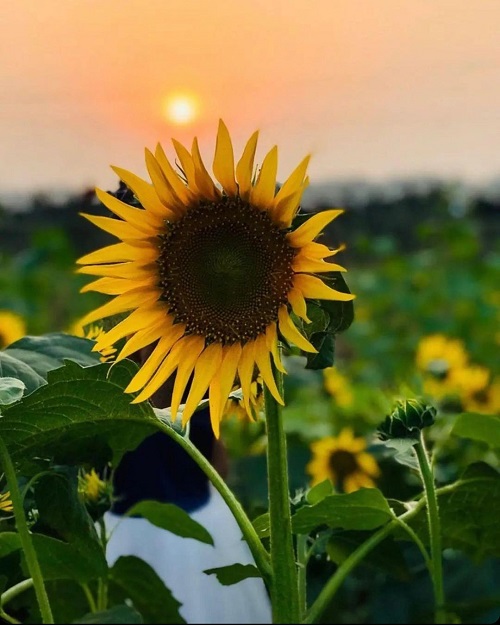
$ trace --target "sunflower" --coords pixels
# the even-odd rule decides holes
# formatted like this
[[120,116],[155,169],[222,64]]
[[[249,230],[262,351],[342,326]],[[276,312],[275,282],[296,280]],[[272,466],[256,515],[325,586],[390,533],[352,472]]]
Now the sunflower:
[[5,512],[5,513],[14,511],[13,510],[13,506],[12,502],[10,498],[10,493],[8,490],[6,493],[0,494],[0,512]]
[[350,406],[353,401],[353,396],[351,388],[347,378],[343,375],[334,367],[329,367],[323,370],[324,384],[326,391],[330,394],[337,405],[344,408]]
[[17,340],[26,335],[26,329],[24,321],[22,317],[8,310],[0,310],[0,348],[6,347]]
[[82,471],[78,477],[78,491],[84,500],[85,502],[96,503],[102,495],[106,494],[109,489],[108,484],[100,478],[99,474],[93,469],[89,472]]
[[500,411],[500,379],[494,378],[491,374],[490,370],[485,367],[477,365],[471,365],[454,371],[452,375],[453,381],[461,400],[464,410],[492,414],[498,414]]
[[159,144],[154,155],[146,149],[146,164],[152,184],[121,168],[113,168],[141,205],[138,209],[98,189],[97,198],[119,218],[85,215],[93,223],[122,241],[82,257],[80,272],[99,277],[82,290],[93,290],[115,297],[85,317],[83,324],[127,312],[128,316],[97,340],[96,349],[101,350],[128,336],[117,361],[154,342],[155,348],[125,390],[137,394],[133,403],[149,399],[175,371],[171,413],[176,416],[186,387],[190,384],[182,418],[185,425],[208,390],[212,426],[216,436],[228,395],[235,386],[241,386],[248,414],[251,383],[258,372],[278,403],[284,404],[272,373],[271,358],[277,368],[285,373],[278,351],[278,335],[307,352],[317,351],[298,329],[290,313],[307,322],[306,298],[348,301],[354,296],[333,289],[314,273],[346,270],[324,260],[337,253],[314,239],[342,210],[331,209],[315,214],[294,230],[290,229],[308,180],[306,172],[310,156],[305,157],[277,192],[276,183],[278,151],[275,145],[264,158],[258,176],[253,173],[258,131],[250,137],[236,165],[231,140],[226,125],[220,120],[212,169],[219,186],[213,180],[202,161],[196,137],[190,151],[173,139],[180,170],[175,170]]
[[344,428],[337,437],[326,437],[311,444],[312,458],[305,469],[312,477],[312,486],[329,478],[338,490],[350,493],[363,487],[370,488],[375,487],[374,478],[379,477],[380,471],[375,458],[366,452],[366,441],[362,438],[355,437],[350,428]]
[[439,398],[457,393],[457,389],[454,379],[454,372],[465,367],[468,361],[468,355],[461,340],[450,338],[441,334],[434,334],[422,338],[417,348],[416,361],[417,366],[424,375],[424,391],[431,396]]
[[[68,332],[75,336],[86,338],[90,340],[96,341],[104,334],[104,330],[101,326],[94,324],[83,326],[80,321],[75,321]],[[104,363],[113,361],[116,357],[117,349],[112,345],[99,350],[100,356],[100,361]]]

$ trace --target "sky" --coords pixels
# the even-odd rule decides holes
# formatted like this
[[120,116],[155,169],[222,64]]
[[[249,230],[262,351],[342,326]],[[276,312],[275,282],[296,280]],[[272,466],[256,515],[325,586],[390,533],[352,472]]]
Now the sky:
[[[279,179],[283,180],[304,155],[311,152],[310,182],[362,178],[378,181],[426,175],[482,182],[500,176],[500,4],[499,0],[191,0],[0,0],[1,33],[0,44],[0,197],[3,192],[117,186],[110,164],[119,165],[145,176],[144,146],[153,148],[159,140],[173,157],[171,136],[188,145],[197,135],[206,164],[212,162],[218,118],[223,118],[231,133],[238,155],[253,130],[261,130],[257,161],[276,143],[279,148]],[[178,92],[188,93],[198,101],[198,117],[182,125],[166,116],[166,99]]]

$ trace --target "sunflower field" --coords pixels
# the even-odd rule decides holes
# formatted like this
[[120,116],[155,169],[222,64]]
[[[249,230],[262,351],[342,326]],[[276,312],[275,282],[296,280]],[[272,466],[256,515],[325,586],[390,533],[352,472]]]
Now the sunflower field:
[[[30,199],[22,211],[0,206],[0,621],[10,623],[188,623],[180,600],[150,565],[131,554],[110,563],[106,552],[110,538],[104,520],[115,501],[114,472],[124,457],[150,436],[161,431],[201,469],[232,512],[253,559],[252,564],[230,561],[204,572],[226,587],[261,578],[275,623],[494,623],[500,614],[500,481],[498,457],[500,449],[499,304],[498,201],[475,193],[464,198],[453,185],[435,182],[422,189],[410,184],[397,194],[372,193],[361,201],[348,193],[320,201],[306,195],[308,157],[281,183],[276,180],[277,150],[273,147],[256,169],[257,132],[249,139],[241,155],[235,155],[227,128],[220,122],[211,176],[195,141],[190,151],[174,140],[176,169],[161,146],[145,156],[150,181],[116,167],[116,189],[89,191],[58,202],[42,195]],[[210,534],[181,507],[148,498],[126,512],[187,540],[210,544]],[[207,461],[190,432],[198,412],[207,411],[211,433],[225,457],[219,464]]]

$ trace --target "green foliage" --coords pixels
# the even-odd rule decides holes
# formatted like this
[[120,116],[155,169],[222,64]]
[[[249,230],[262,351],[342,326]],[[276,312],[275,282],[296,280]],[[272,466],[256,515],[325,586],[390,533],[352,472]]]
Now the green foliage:
[[493,415],[477,413],[463,413],[457,417],[452,429],[452,433],[458,436],[472,439],[483,442],[493,448],[500,448],[500,417]]
[[256,577],[262,577],[256,566],[251,564],[245,565],[238,563],[232,565],[204,570],[207,575],[215,574],[220,584],[225,585],[232,585],[240,582],[246,579]]
[[123,604],[114,606],[110,609],[87,614],[81,618],[71,621],[75,624],[96,625],[103,625],[113,624],[120,625],[132,625],[141,624],[144,622],[141,615],[133,608],[127,605]]

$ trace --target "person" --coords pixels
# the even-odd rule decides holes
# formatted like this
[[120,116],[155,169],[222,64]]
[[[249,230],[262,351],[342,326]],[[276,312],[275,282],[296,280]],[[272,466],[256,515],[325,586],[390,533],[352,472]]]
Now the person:
[[[249,578],[230,586],[221,585],[214,574],[205,574],[203,570],[237,564],[254,564],[254,559],[229,508],[198,466],[179,445],[164,433],[158,432],[148,437],[133,451],[126,453],[114,473],[113,480],[114,503],[110,511],[105,514],[105,523],[109,538],[107,546],[107,559],[111,566],[121,555],[133,555],[141,558],[151,566],[182,605],[179,609],[181,616],[189,623],[272,623],[271,608],[268,593],[261,578]],[[190,514],[191,518],[205,527],[213,538],[214,546],[193,539],[183,538],[157,527],[144,518],[123,516],[132,506],[143,500],[151,500],[178,505]],[[227,455],[221,442],[215,439],[210,422],[209,409],[205,408],[195,413],[190,424],[190,439],[223,476],[227,472]],[[171,377],[152,398],[153,405],[162,408],[170,405],[173,383]],[[143,362],[151,350],[139,354],[139,359]]]

